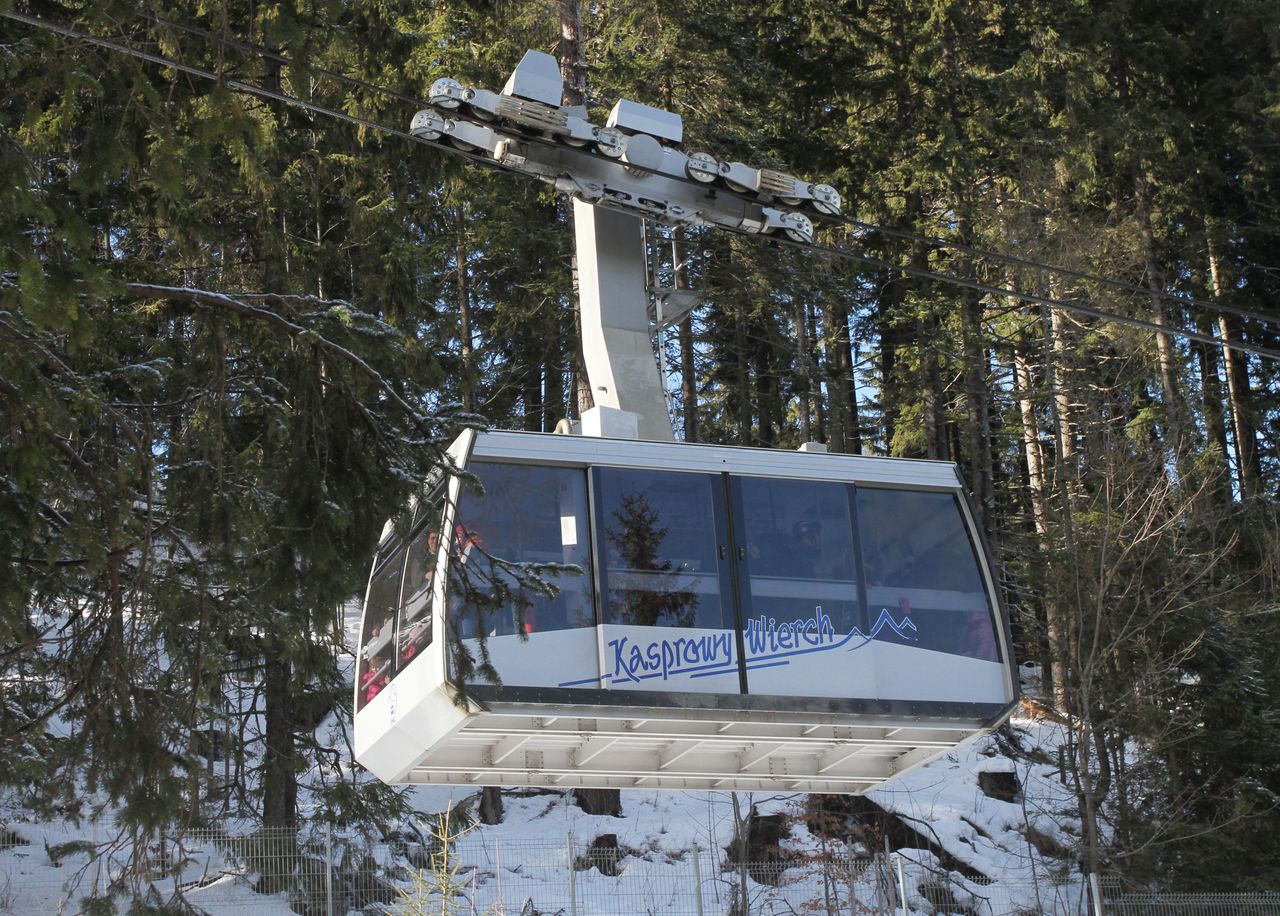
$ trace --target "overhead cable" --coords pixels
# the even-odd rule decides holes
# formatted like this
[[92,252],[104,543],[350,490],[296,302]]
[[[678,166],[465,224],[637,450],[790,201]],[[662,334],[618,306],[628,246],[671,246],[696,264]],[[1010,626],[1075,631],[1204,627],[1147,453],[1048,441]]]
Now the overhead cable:
[[[1187,307],[1196,307],[1233,315],[1280,328],[1280,318],[1223,303],[1209,301],[1175,291],[1159,290],[1077,269],[968,245],[944,238],[876,224],[843,215],[818,213],[820,221],[927,244],[931,247],[955,251],[999,263],[1057,274],[1119,290],[1161,299]],[[265,46],[217,34],[208,30],[146,12],[139,16],[153,23],[174,28],[196,36],[290,66],[299,66],[291,57]],[[421,104],[421,100],[389,88],[327,69],[307,64],[300,67],[308,72],[327,77],[346,85],[415,105]],[[692,179],[679,179],[692,184]]]
[[[1280,360],[1280,351],[1231,338],[1219,338],[1142,319],[1125,316],[1087,305],[991,285],[967,278],[896,263],[851,249],[812,245],[794,241],[777,234],[762,237],[795,248],[859,262],[885,270],[964,287],[992,296],[1010,298],[1171,336],[1248,353],[1262,357]],[[460,149],[413,136],[401,130],[241,80],[226,77],[208,69],[184,63],[116,41],[91,34],[81,29],[13,11],[4,11],[4,17],[219,83],[252,95],[311,111],[426,146],[438,148],[500,171],[509,171],[494,160],[467,154]],[[740,230],[728,230],[754,238],[762,236]],[[371,84],[362,84],[368,88],[391,92]],[[282,55],[276,55],[284,62],[290,62]],[[1150,295],[1149,290],[1135,288]],[[1250,317],[1267,318],[1248,313]]]

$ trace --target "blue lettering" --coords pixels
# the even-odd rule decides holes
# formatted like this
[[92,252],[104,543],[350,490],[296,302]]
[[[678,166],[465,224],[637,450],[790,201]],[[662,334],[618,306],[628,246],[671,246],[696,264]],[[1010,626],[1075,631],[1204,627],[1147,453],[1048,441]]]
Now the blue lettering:
[[678,637],[672,640],[656,640],[640,645],[632,644],[626,636],[610,640],[607,644],[612,651],[613,671],[606,679],[618,682],[635,682],[655,676],[667,680],[671,675],[688,674],[717,674],[734,669],[733,634],[728,632],[691,637]]
[[624,651],[628,639],[624,636],[618,639],[610,640],[609,645],[614,651],[614,678],[620,680],[635,680],[634,674],[624,658]]
[[756,657],[775,654],[787,650],[809,651],[803,647],[819,648],[836,643],[836,635],[833,622],[820,606],[816,606],[813,617],[780,622],[776,618],[763,616],[747,620],[744,635],[748,655]]
[[[607,642],[613,657],[612,672],[602,679],[617,683],[634,682],[657,677],[667,680],[673,675],[687,675],[695,678],[730,673],[735,670],[734,648],[735,638],[732,632],[718,631],[713,634],[653,640],[644,644],[632,644],[626,635]],[[848,634],[838,639],[833,621],[820,606],[815,606],[813,617],[779,622],[776,618],[763,615],[746,621],[743,635],[749,669],[753,663],[789,664],[790,657],[831,650],[844,646],[850,651],[870,643],[885,625],[900,637],[913,641],[917,640],[915,624],[906,615],[898,622],[888,610],[883,610],[867,637],[856,627]]]

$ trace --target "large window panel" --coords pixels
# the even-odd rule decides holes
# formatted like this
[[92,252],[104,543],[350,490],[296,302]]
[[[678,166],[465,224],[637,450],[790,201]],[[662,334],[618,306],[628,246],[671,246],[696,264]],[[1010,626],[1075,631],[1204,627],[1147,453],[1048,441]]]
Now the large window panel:
[[953,494],[860,487],[856,497],[871,625],[876,639],[987,661],[999,661],[994,618],[973,544],[966,529],[957,498]]
[[723,481],[716,475],[608,468],[598,471],[596,496],[604,597],[603,667],[606,684],[613,688],[702,692],[740,692],[733,602],[722,585],[718,551],[728,545],[723,519]]
[[601,472],[600,513],[603,526],[603,547],[607,572],[606,622],[650,626],[718,628],[732,626],[733,616],[721,592],[716,555],[719,538],[717,514],[711,487],[719,483],[710,475],[606,469]]
[[[451,609],[454,629],[478,660],[482,633],[491,662],[505,685],[550,686],[598,683],[599,673],[594,629],[595,617],[590,571],[592,562],[587,509],[586,471],[579,469],[478,461],[468,469],[482,481],[484,496],[463,488],[451,559],[455,579]],[[466,601],[468,589],[471,596],[489,595],[497,606]],[[546,594],[545,584],[554,588],[555,595]],[[546,564],[537,571],[526,564]]]
[[419,514],[426,521],[410,540],[405,573],[405,580],[398,627],[398,648],[399,666],[403,667],[420,655],[431,643],[434,627],[434,588],[440,544],[440,524],[443,499],[438,496],[421,509]]
[[357,709],[361,708],[384,688],[394,675],[396,656],[396,613],[399,608],[406,552],[403,544],[397,541],[383,550],[371,578],[364,614],[357,678]]
[[872,672],[848,654],[866,643],[859,629],[858,592],[850,486],[841,483],[744,477],[736,479],[737,511],[741,513],[740,536],[745,538],[744,638],[748,691],[755,694],[822,696],[870,695],[874,680]]

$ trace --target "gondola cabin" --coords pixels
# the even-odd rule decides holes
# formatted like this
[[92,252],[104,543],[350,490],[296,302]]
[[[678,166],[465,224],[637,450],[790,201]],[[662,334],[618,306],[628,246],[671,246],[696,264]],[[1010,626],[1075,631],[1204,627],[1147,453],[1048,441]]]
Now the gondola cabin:
[[1003,722],[1017,697],[1008,625],[998,600],[993,571],[954,467],[950,463],[516,432],[465,433],[452,445],[452,459],[484,487],[454,474],[416,505],[410,529],[383,537],[367,590],[357,671],[355,737],[358,761],[386,782],[629,788],[649,787],[858,793]]

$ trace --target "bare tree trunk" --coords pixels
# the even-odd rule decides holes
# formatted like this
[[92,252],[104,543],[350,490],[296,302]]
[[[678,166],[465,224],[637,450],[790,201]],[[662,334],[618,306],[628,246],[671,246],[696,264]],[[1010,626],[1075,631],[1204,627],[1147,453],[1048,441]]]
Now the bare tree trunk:
[[620,791],[615,789],[573,789],[573,796],[577,805],[587,814],[618,817],[622,817],[622,808],[620,800]]
[[[1164,416],[1167,428],[1166,444],[1178,462],[1185,454],[1185,421],[1178,376],[1180,360],[1172,335],[1161,332],[1156,337]],[[1138,209],[1139,231],[1147,283],[1150,293],[1152,322],[1163,327],[1167,325],[1163,279],[1156,257],[1155,243],[1151,220],[1150,204],[1145,180],[1140,177],[1135,180],[1135,203]]]
[[[1259,493],[1261,481],[1261,467],[1254,426],[1248,401],[1251,387],[1247,359],[1244,355],[1229,347],[1223,347],[1223,355],[1229,403],[1236,449],[1237,471],[1241,493],[1244,498],[1251,498]],[[1218,320],[1220,336],[1225,339],[1238,337],[1240,332],[1239,323],[1227,315],[1220,315]]]
[[697,407],[697,384],[694,354],[694,338],[691,316],[686,316],[681,322],[679,328],[679,338],[681,361],[681,390],[684,424],[684,437],[686,442],[698,442],[700,437]]
[[738,431],[738,443],[742,445],[750,445],[752,441],[751,434],[752,430],[751,385],[749,358],[745,329],[746,319],[741,304],[735,304],[733,310],[734,355],[735,365],[735,391],[731,394]]
[[847,451],[856,454],[863,454],[863,447],[861,425],[858,406],[857,383],[855,372],[856,358],[853,339],[848,326],[848,310],[843,304],[841,308],[842,316],[840,350],[841,365],[848,389],[849,414],[846,437]]
[[919,323],[918,344],[920,350],[923,416],[926,440],[926,456],[931,459],[945,460],[948,456],[945,415],[943,406],[944,392],[936,354],[933,349],[933,343],[938,337],[938,324],[936,316],[932,312]]
[[775,430],[784,425],[778,389],[779,383],[773,360],[775,349],[772,342],[765,336],[763,328],[757,327],[756,334],[752,335],[752,359],[756,384],[755,402],[757,409],[756,443],[764,447],[773,447],[775,443]]
[[1023,432],[1024,451],[1027,465],[1034,526],[1037,533],[1043,537],[1048,533],[1048,520],[1044,466],[1044,456],[1039,427],[1032,395],[1034,379],[1029,358],[1024,347],[1019,344],[1014,348],[1014,364],[1016,389]]
[[[1078,467],[1076,437],[1076,425],[1073,407],[1066,382],[1071,370],[1067,368],[1070,358],[1070,344],[1068,340],[1068,323],[1062,310],[1050,309],[1051,344],[1056,368],[1056,384],[1053,392],[1054,406],[1061,435],[1059,455],[1062,473],[1067,474],[1067,479],[1074,488],[1078,478]],[[1051,297],[1057,297],[1061,292],[1051,283]]]
[[[1058,313],[1051,309],[1049,315],[1042,315],[1041,324],[1045,334],[1054,340],[1053,346],[1046,348],[1044,376],[1049,389],[1056,458],[1054,478],[1060,509],[1060,528],[1067,554],[1072,555],[1074,548],[1072,509],[1073,492],[1079,492],[1071,486],[1076,480],[1073,467],[1070,478],[1065,455],[1074,453],[1067,450],[1072,435],[1058,408],[1065,401],[1069,404],[1069,399],[1062,388],[1059,376],[1059,349],[1053,319]],[[1067,678],[1072,667],[1073,645],[1067,634],[1069,623],[1060,603],[1056,601],[1047,606],[1048,636],[1053,663],[1051,672],[1053,701],[1056,708],[1065,711],[1069,701]],[[1045,549],[1052,551],[1053,545],[1046,535],[1042,540]]]
[[264,748],[262,768],[263,822],[264,827],[291,828],[295,826],[298,789],[296,775],[293,733],[294,723],[291,667],[276,637],[270,636],[264,640]]
[[504,808],[500,788],[495,786],[485,786],[482,790],[478,811],[481,823],[487,825],[496,825],[503,820]]
[[962,307],[962,316],[964,331],[964,373],[968,420],[967,440],[970,462],[970,484],[982,523],[989,537],[994,537],[995,504],[993,458],[991,448],[991,430],[987,376],[986,351],[982,341],[982,303],[977,295],[966,295]]
[[[1215,446],[1223,462],[1227,461],[1228,447],[1224,407],[1224,397],[1219,374],[1220,363],[1217,348],[1204,343],[1193,343],[1192,348],[1196,356],[1201,384],[1201,399],[1207,440]],[[1197,331],[1207,336],[1213,336],[1213,321],[1209,316],[1199,315],[1196,321]],[[1224,498],[1228,504],[1232,501],[1229,482],[1215,488],[1220,499]]]
[[841,348],[839,333],[840,315],[832,296],[824,295],[822,301],[822,311],[824,327],[823,340],[824,367],[827,386],[827,444],[831,451],[841,453],[848,452],[848,422],[849,412],[846,403],[847,389],[839,356]]
[[837,369],[839,392],[838,404],[841,414],[840,424],[843,434],[843,447],[839,450],[846,453],[862,453],[862,445],[857,406],[857,394],[851,338],[847,304],[842,300],[834,302],[831,310],[833,325],[833,356]]
[[565,408],[563,336],[555,320],[550,323],[550,331],[554,339],[544,355],[543,372],[545,383],[544,413],[543,431],[550,432],[554,429]]
[[[576,106],[585,104],[586,84],[586,70],[581,12],[578,0],[559,0],[558,9],[560,24],[560,36],[557,50],[563,82],[562,102],[566,105]],[[576,254],[573,265],[574,322],[573,377],[575,384],[576,407],[578,416],[595,406],[591,383],[586,371],[582,345],[580,302],[578,292]],[[572,208],[566,207],[566,221],[572,233],[573,227]]]
[[[1034,377],[1031,362],[1023,345],[1018,343],[1013,351],[1015,383],[1023,434],[1023,441],[1028,480],[1028,494],[1031,505],[1033,523],[1040,549],[1044,552],[1049,544],[1050,528],[1043,445],[1033,397]],[[1065,681],[1065,650],[1061,608],[1052,590],[1044,590],[1044,613],[1045,641],[1041,650],[1044,696],[1053,698],[1057,708],[1061,708],[1060,687]]]
[[558,9],[560,24],[560,37],[558,43],[558,55],[564,87],[562,104],[576,106],[585,104],[587,84],[584,50],[584,38],[579,0],[559,0]]
[[811,412],[812,373],[809,358],[809,348],[806,319],[807,303],[802,298],[795,303],[794,321],[796,361],[800,377],[798,397],[801,442],[813,441],[813,432]]
[[[1247,361],[1244,355],[1228,347],[1223,347],[1223,359],[1233,439],[1235,443],[1237,479],[1242,497],[1249,498],[1260,492],[1261,468],[1254,428],[1248,405],[1250,382]],[[1211,290],[1216,301],[1224,297],[1223,268],[1212,233],[1207,233]],[[1223,313],[1218,319],[1219,334],[1222,339],[1237,338],[1240,332],[1238,322]]]
[[476,407],[474,376],[474,344],[471,325],[471,302],[468,257],[465,235],[466,208],[459,211],[455,251],[455,273],[458,299],[461,372],[459,381],[461,401],[465,410],[474,411]]

